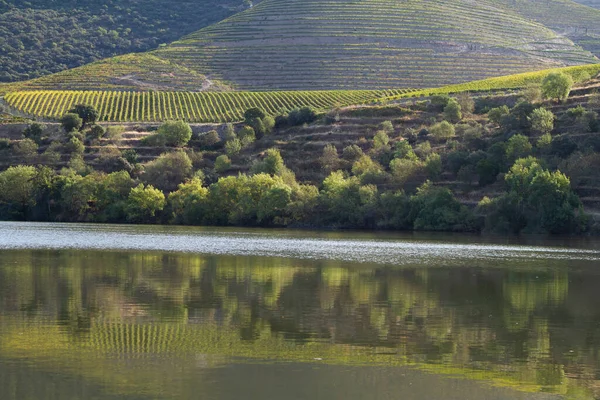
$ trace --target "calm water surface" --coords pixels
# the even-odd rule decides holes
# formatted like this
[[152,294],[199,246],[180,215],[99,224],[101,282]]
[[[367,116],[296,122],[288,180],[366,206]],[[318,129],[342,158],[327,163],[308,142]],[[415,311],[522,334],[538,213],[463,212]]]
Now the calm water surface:
[[474,236],[390,234],[56,224],[0,223],[0,400],[8,399],[345,399],[464,399],[600,399],[600,242],[592,239],[484,239]]

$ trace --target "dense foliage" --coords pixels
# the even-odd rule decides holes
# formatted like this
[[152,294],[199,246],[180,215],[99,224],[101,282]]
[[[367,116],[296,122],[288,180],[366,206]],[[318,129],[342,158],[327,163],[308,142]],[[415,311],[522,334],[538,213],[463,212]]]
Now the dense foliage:
[[147,1],[124,0],[76,1],[58,1],[46,0],[31,2],[16,0],[0,0],[0,83],[28,79],[79,66],[99,59],[121,54],[149,50],[225,18],[247,7],[242,0],[205,0],[198,2],[153,0]]

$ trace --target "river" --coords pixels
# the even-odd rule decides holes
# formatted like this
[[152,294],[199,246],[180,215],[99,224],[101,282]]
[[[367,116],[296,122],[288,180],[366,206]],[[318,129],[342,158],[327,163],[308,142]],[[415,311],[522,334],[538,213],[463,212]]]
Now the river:
[[405,399],[600,399],[600,241],[592,238],[484,237],[472,235],[340,232],[112,225],[0,222],[0,399],[316,399]]

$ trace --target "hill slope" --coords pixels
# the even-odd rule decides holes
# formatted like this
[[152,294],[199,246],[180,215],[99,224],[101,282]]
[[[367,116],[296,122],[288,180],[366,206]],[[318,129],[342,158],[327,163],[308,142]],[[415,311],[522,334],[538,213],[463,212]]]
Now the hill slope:
[[[600,11],[566,0],[544,0],[544,8],[532,1],[496,0],[409,0],[400,2],[393,0],[266,0],[252,8],[187,36],[150,54],[168,62],[177,71],[185,70],[226,82],[235,89],[250,90],[307,90],[411,88],[434,87],[497,76],[563,66],[597,62],[598,58],[561,34],[577,37],[592,50],[600,49],[591,33],[592,27],[600,24]],[[18,89],[103,89],[113,86],[122,76],[106,76],[104,62],[99,62],[90,70],[75,70],[56,77],[45,78],[19,85]],[[128,74],[127,88],[147,89],[144,78]],[[176,90],[184,89],[176,77],[171,83],[167,72],[161,85]],[[186,89],[201,90],[202,86],[194,83]],[[0,87],[0,92],[16,89]]]
[[168,43],[184,35],[219,21],[245,8],[242,0],[204,0],[200,2],[185,0],[148,0],[144,1],[130,0],[81,0],[73,1],[39,0],[32,2],[17,0],[0,0],[0,82],[6,82],[29,79],[80,66],[96,60],[121,54],[144,51],[158,47],[161,43]]

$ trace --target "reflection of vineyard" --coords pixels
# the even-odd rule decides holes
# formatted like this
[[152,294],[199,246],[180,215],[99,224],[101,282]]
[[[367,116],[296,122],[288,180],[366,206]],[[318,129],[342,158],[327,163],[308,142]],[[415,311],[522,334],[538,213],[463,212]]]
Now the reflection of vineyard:
[[[155,255],[99,253],[87,254],[62,253],[49,264],[46,253],[3,253],[0,271],[0,309],[5,316],[24,310],[31,317],[3,317],[0,332],[0,354],[6,357],[39,359],[40,364],[111,382],[120,387],[125,375],[128,387],[141,384],[152,392],[152,380],[173,372],[146,362],[148,358],[205,355],[214,358],[233,356],[275,360],[313,361],[316,357],[332,364],[416,365],[434,372],[458,374],[528,391],[544,390],[569,394],[597,384],[593,374],[598,365],[592,305],[579,304],[579,299],[593,299],[594,280],[571,283],[565,269],[559,264],[528,272],[498,270],[357,268],[336,263],[233,257],[202,257],[187,255]],[[572,330],[556,324],[559,318],[571,321]],[[138,360],[140,368],[127,367],[134,360]]]

